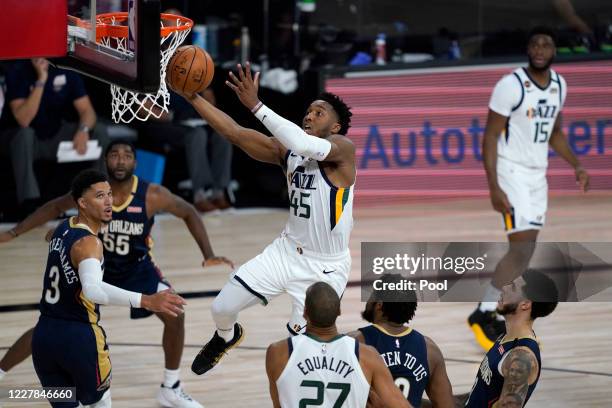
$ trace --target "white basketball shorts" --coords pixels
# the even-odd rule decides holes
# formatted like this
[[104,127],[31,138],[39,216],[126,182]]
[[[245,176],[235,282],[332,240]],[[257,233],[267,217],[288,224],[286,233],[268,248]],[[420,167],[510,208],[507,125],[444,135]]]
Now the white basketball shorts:
[[287,327],[292,334],[301,333],[305,327],[305,322],[303,315],[306,289],[312,284],[321,281],[328,283],[341,296],[345,290],[351,267],[351,259],[349,250],[342,253],[329,255],[316,253],[303,248],[284,234],[283,234],[265,248],[263,252],[238,268],[232,278],[237,281],[266,305],[273,298],[285,292],[289,294],[292,299],[292,315]]
[[507,196],[513,211],[503,215],[504,226],[507,234],[528,230],[541,229],[545,222],[545,217],[547,209],[547,193],[548,189],[546,175],[546,169],[538,169],[528,168],[500,157],[497,162],[497,167],[498,183]]

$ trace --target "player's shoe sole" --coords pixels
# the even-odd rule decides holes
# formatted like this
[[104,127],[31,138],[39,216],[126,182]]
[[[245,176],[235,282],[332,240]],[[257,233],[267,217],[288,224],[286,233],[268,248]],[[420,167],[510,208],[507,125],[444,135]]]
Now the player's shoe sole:
[[221,360],[231,349],[236,347],[241,343],[244,338],[244,331],[241,325],[235,322],[234,329],[234,337],[230,342],[226,342],[215,332],[212,339],[206,344],[194,359],[191,368],[194,373],[198,375],[201,375],[207,372],[217,365]]
[[468,318],[468,325],[472,331],[478,344],[486,351],[490,350],[497,338],[505,333],[502,328],[503,322],[496,320],[496,312],[482,312],[478,307]]

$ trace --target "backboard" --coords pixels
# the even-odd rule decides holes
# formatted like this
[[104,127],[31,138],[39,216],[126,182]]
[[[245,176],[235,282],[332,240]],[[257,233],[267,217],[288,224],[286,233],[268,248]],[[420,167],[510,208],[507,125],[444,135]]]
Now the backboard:
[[[0,18],[0,35],[4,40],[0,46],[0,59],[14,59],[38,57],[48,57],[53,64],[64,68],[71,69],[109,83],[115,84],[123,88],[146,93],[156,92],[160,85],[160,7],[159,0],[43,0],[2,0],[3,8]],[[119,11],[127,12],[128,18],[121,23],[128,32],[125,52],[118,52],[116,47],[104,45],[100,41],[100,30],[95,26],[99,15]]]
[[[115,84],[123,88],[141,92],[156,92],[160,84],[160,9],[159,0],[68,0],[67,51],[66,57],[51,60],[59,66],[75,70],[104,81]],[[123,11],[128,13],[128,33],[127,50],[120,52],[113,48],[102,44],[96,38],[97,31],[96,24],[97,16],[105,13]]]

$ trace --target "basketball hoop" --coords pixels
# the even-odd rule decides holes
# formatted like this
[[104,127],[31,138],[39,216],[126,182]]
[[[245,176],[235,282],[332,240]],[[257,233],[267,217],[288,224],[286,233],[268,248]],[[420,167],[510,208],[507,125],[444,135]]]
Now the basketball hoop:
[[[169,92],[165,81],[166,69],[168,63],[175,51],[188,35],[193,25],[193,20],[182,16],[162,13],[160,20],[160,86],[157,93],[140,93],[121,88],[116,85],[111,84],[112,105],[112,118],[117,123],[121,122],[128,123],[135,119],[146,121],[151,117],[160,118],[164,112],[168,112],[168,107],[170,100]],[[104,46],[118,51],[129,58],[134,58],[132,39],[128,38],[130,32],[135,32],[129,29],[130,20],[127,12],[116,12],[97,15],[96,34],[96,42]]]

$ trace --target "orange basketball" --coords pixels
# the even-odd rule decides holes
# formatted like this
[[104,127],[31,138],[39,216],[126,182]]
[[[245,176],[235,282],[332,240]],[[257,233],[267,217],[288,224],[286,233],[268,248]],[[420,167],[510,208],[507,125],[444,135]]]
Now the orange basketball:
[[168,65],[166,73],[166,80],[171,89],[179,92],[188,94],[201,92],[210,85],[214,75],[214,64],[212,59],[206,51],[199,47],[192,45],[178,47]]

